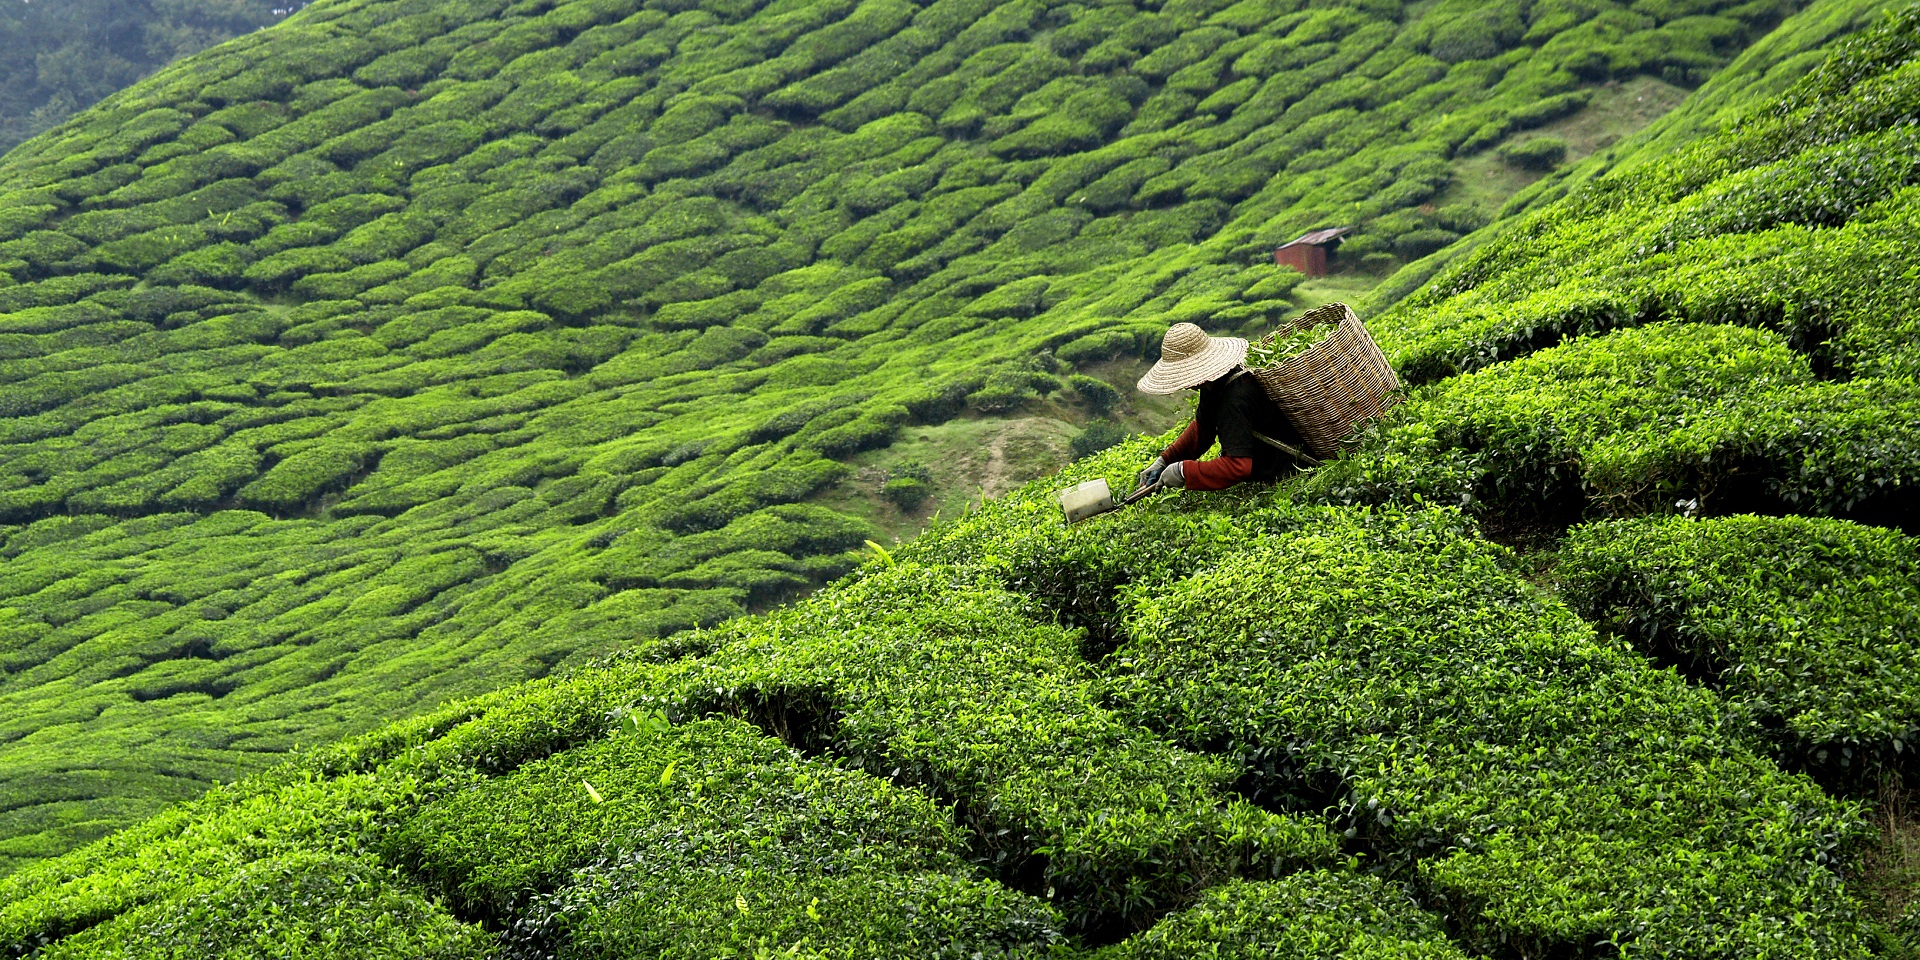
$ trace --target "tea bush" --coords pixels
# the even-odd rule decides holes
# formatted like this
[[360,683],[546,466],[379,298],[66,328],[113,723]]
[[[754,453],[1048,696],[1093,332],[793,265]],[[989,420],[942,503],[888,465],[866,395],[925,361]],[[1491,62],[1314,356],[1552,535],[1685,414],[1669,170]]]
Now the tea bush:
[[1075,435],[1070,442],[1070,448],[1076,459],[1099,452],[1125,440],[1129,435],[1129,431],[1113,421],[1102,419],[1097,419],[1090,422],[1080,433]]
[[1776,334],[1741,327],[1661,323],[1573,341],[1430,388],[1385,423],[1359,454],[1320,472],[1310,483],[1314,495],[1343,503],[1415,497],[1566,522],[1584,515],[1687,511],[1722,513],[1761,509],[1897,518],[1920,470],[1907,451],[1920,431],[1920,411],[1911,381],[1817,383],[1810,365]]
[[1129,716],[1166,729],[1183,742],[1215,744],[1250,765],[1277,795],[1327,791],[1345,823],[1389,864],[1400,863],[1459,918],[1474,945],[1517,944],[1528,953],[1629,940],[1642,949],[1680,955],[1865,956],[1868,949],[1854,910],[1830,867],[1860,835],[1856,812],[1750,751],[1713,697],[1601,641],[1569,611],[1502,568],[1499,551],[1460,540],[1402,535],[1390,550],[1336,528],[1309,531],[1237,555],[1138,604],[1112,665],[1115,690]]
[[635,713],[636,720],[608,738],[549,756],[472,790],[452,795],[410,816],[389,839],[396,861],[410,864],[457,899],[490,916],[513,919],[506,938],[533,946],[566,944],[571,956],[629,955],[634,948],[666,956],[708,956],[714,948],[776,950],[802,943],[817,952],[907,956],[1035,953],[1059,936],[1057,915],[1040,903],[969,878],[952,821],[928,799],[864,775],[804,759],[738,720],[706,720],[674,727]]
[[914,510],[933,493],[931,472],[923,465],[917,462],[902,462],[891,470],[882,490],[883,496],[903,510]]
[[1465,956],[1447,938],[1437,918],[1420,910],[1411,898],[1373,877],[1313,870],[1275,881],[1235,882],[1208,891],[1196,906],[1165,918],[1153,928],[1112,948],[1101,956],[1158,960],[1203,957],[1220,960],[1251,960],[1281,956],[1307,956],[1360,960],[1367,958],[1456,958]]
[[1678,664],[1760,720],[1768,746],[1786,760],[1854,783],[1902,765],[1918,727],[1912,680],[1920,635],[1920,555],[1911,539],[1891,531],[1818,518],[1741,516],[1697,521],[1678,518],[1619,521],[1576,528],[1565,547],[1556,574],[1570,605],[1603,628],[1615,631],[1652,656]]
[[1067,378],[1068,384],[1094,412],[1103,414],[1108,412],[1120,402],[1122,398],[1120,391],[1105,381],[1095,377],[1075,373]]
[[1568,145],[1564,139],[1549,137],[1537,137],[1504,145],[1499,149],[1498,156],[1505,163],[1523,169],[1541,171],[1549,170],[1559,165],[1567,153]]
[[142,956],[255,957],[274,951],[296,950],[309,957],[417,956],[439,958],[481,958],[495,955],[491,936],[480,928],[457,920],[388,868],[362,858],[299,851],[250,863],[216,882],[205,882],[167,900],[129,912],[60,942],[35,955],[50,958],[105,958]]

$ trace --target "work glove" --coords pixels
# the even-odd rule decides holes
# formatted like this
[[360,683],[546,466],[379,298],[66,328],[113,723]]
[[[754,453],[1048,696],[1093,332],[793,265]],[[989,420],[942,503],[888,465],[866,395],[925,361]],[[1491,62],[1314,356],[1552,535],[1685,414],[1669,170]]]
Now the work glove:
[[1137,478],[1136,489],[1142,488],[1151,484],[1161,476],[1166,464],[1164,458],[1156,457],[1147,467],[1138,474]]
[[1165,466],[1158,475],[1158,480],[1165,489],[1183,489],[1185,484],[1184,471],[1184,460]]

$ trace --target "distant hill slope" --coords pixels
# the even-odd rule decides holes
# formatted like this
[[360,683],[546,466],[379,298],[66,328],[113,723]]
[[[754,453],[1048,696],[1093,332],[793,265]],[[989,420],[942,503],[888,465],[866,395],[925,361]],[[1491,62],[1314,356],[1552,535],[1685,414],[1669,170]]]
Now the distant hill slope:
[[844,478],[848,455],[888,443],[906,426],[1015,410],[1077,365],[1150,351],[1172,320],[1256,328],[1287,312],[1294,276],[1263,262],[1265,248],[1309,226],[1356,224],[1352,256],[1380,266],[1433,249],[1485,219],[1473,206],[1430,207],[1459,162],[1581,107],[1584,87],[1645,73],[1694,85],[1793,7],[1783,2],[1474,4],[1179,2],[1139,7],[974,0],[743,3],[341,0],[177,64],[0,159],[0,835],[0,870],[66,849],[273,761],[287,750],[550,671],[555,665],[778,602],[843,573],[871,526],[808,501]]
[[1875,23],[1883,13],[1904,5],[1898,0],[1879,2],[1816,3],[1743,50],[1729,65],[1687,96],[1684,102],[1639,131],[1632,131],[1578,162],[1572,162],[1516,192],[1496,214],[1495,229],[1478,230],[1441,252],[1409,264],[1368,292],[1363,305],[1368,315],[1393,306],[1434,275],[1521,220],[1522,215],[1564,197],[1570,189],[1616,170],[1666,162],[1676,151],[1739,120],[1756,102],[1776,96],[1827,57],[1830,46],[1845,36]]
[[60,0],[0,5],[0,149],[1,153],[173,60],[275,22],[305,3],[297,0]]

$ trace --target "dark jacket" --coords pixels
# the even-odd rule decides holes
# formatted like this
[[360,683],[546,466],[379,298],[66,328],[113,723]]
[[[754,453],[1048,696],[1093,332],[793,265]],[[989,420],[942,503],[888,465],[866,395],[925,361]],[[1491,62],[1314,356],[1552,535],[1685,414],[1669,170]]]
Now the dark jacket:
[[[1253,436],[1256,431],[1299,448],[1304,446],[1296,428],[1266,394],[1253,376],[1244,374],[1202,384],[1195,417],[1178,439],[1160,455],[1168,462],[1187,461],[1182,468],[1186,488],[1204,490],[1223,489],[1248,480],[1271,481],[1292,467],[1292,457]],[[1206,461],[1193,460],[1219,439],[1220,456]]]

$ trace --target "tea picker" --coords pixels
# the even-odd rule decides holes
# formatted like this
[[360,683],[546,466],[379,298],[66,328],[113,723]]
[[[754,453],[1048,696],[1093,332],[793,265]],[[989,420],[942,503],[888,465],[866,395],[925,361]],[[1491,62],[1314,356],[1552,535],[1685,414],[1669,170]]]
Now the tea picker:
[[[1160,489],[1221,490],[1247,481],[1270,481],[1297,467],[1313,468],[1341,453],[1340,443],[1360,424],[1397,403],[1399,384],[1381,352],[1348,306],[1335,302],[1301,315],[1255,345],[1237,337],[1210,337],[1193,323],[1174,324],[1164,336],[1161,359],[1139,381],[1140,392],[1161,396],[1192,388],[1200,393],[1195,416],[1175,441],[1139,473],[1135,490],[1122,499],[1114,498],[1104,481],[1090,481],[1059,493],[1069,523],[1135,503]],[[1198,460],[1218,439],[1219,456]]]

